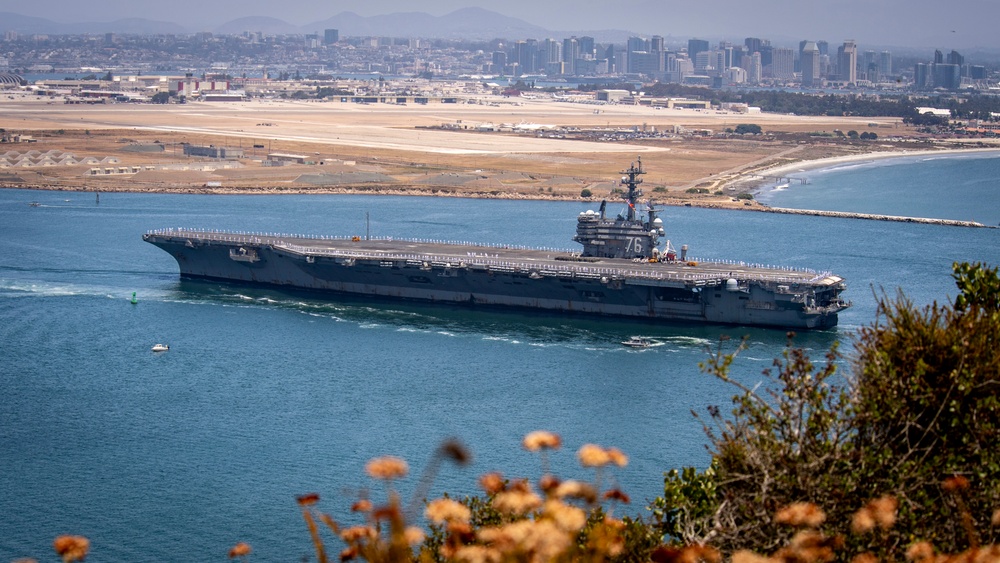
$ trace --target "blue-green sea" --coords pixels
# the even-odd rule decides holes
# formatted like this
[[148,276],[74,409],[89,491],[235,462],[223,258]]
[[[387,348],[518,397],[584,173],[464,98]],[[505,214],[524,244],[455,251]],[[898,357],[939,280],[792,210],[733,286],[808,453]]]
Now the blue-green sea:
[[[398,486],[407,501],[436,446],[449,436],[461,439],[474,454],[469,467],[442,466],[431,493],[474,494],[476,477],[488,471],[535,478],[543,472],[539,458],[521,449],[521,437],[536,428],[559,432],[565,446],[549,460],[553,472],[565,478],[593,478],[575,463],[575,451],[586,442],[618,447],[631,457],[628,466],[603,476],[603,484],[618,483],[633,499],[626,513],[645,515],[645,504],[662,491],[663,471],[708,462],[704,433],[690,411],[727,403],[735,390],[699,372],[698,364],[721,335],[749,337],[750,347],[736,364],[737,377],[753,385],[786,343],[783,331],[732,327],[636,324],[620,321],[354,300],[326,301],[314,295],[179,280],[174,259],[140,239],[147,229],[180,227],[363,236],[368,212],[372,235],[570,248],[577,214],[591,206],[580,203],[360,196],[228,196],[101,194],[46,191],[0,190],[0,562],[22,557],[53,560],[52,539],[63,533],[91,539],[91,561],[223,561],[233,543],[249,542],[258,561],[289,561],[311,556],[311,544],[294,496],[318,491],[322,508],[349,524],[359,522],[347,509],[361,494],[384,499],[385,488],[364,476],[364,464],[373,457],[392,454],[408,460],[412,474]],[[902,290],[919,304],[952,297],[951,263],[958,260],[1000,263],[1000,230],[668,207],[663,216],[673,245],[688,244],[692,255],[830,270],[847,278],[853,303],[835,330],[799,334],[796,340],[818,358],[838,339],[849,352],[852,332],[875,319],[874,292]],[[949,203],[962,207],[960,218],[983,218],[1000,208],[993,160],[968,161],[948,185]],[[855,196],[852,172],[825,174],[822,194],[807,206],[834,209],[834,203],[858,198],[883,200],[879,213],[893,213],[899,199],[870,190]],[[953,160],[872,167],[886,185],[907,186]],[[637,352],[618,343],[633,333],[653,337],[660,345]],[[935,216],[937,203],[896,214]],[[170,352],[155,354],[149,347],[169,343]],[[989,188],[966,194],[967,185]]]

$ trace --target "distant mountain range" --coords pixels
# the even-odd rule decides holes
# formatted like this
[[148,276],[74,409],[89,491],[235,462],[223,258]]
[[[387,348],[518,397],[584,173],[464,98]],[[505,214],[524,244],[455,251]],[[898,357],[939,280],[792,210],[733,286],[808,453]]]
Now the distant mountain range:
[[300,26],[272,17],[244,17],[227,22],[212,29],[191,29],[175,23],[137,18],[124,19],[108,22],[87,22],[59,23],[43,18],[33,17],[7,12],[0,12],[0,32],[13,31],[23,34],[94,34],[113,33],[136,34],[181,34],[208,31],[219,34],[238,34],[247,31],[269,34],[322,34],[324,29],[338,29],[342,37],[353,36],[413,37],[451,39],[488,40],[498,38],[511,39],[556,37],[560,38],[572,35],[589,35],[600,41],[623,42],[631,33],[621,30],[605,30],[553,31],[485,9],[472,7],[457,10],[441,17],[419,12],[401,13],[364,17],[352,12],[343,12],[328,19]]

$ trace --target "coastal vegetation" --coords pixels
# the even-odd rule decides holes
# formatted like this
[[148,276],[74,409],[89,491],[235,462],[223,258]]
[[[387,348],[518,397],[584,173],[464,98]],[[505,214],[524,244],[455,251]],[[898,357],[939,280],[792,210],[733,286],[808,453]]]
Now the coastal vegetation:
[[658,83],[643,86],[643,91],[652,96],[685,97],[711,100],[714,106],[724,103],[742,103],[761,108],[763,112],[815,116],[897,117],[910,120],[917,119],[914,124],[921,125],[917,107],[931,107],[950,110],[952,119],[976,119],[991,120],[1000,110],[1000,100],[996,96],[973,94],[960,97],[952,95],[915,96],[908,94],[830,94],[826,95],[775,90],[709,90],[704,88],[667,83]]
[[[343,524],[319,508],[320,496],[311,492],[297,498],[318,562],[331,560],[331,539],[335,541],[338,560],[511,562],[530,561],[593,561],[752,562],[994,561],[1000,558],[1000,455],[996,446],[1000,428],[1000,281],[997,268],[957,262],[952,269],[958,292],[953,302],[917,306],[901,293],[877,295],[878,317],[858,332],[852,353],[846,359],[835,345],[818,364],[790,338],[784,352],[756,385],[735,371],[746,344],[721,340],[701,365],[702,371],[734,386],[731,410],[709,405],[704,425],[712,457],[709,467],[673,469],[664,475],[664,494],[647,507],[648,517],[615,515],[631,498],[615,484],[614,470],[628,464],[628,456],[617,448],[586,444],[577,451],[577,460],[592,476],[586,480],[560,479],[550,467],[548,453],[562,447],[560,435],[540,430],[523,437],[522,448],[539,457],[539,473],[532,477],[490,473],[479,477],[482,496],[426,498],[441,463],[467,464],[470,454],[458,441],[448,441],[436,451],[408,503],[402,500],[394,485],[410,473],[406,461],[393,457],[372,459],[365,472],[385,488],[377,497],[366,490],[350,509],[363,523]],[[83,560],[90,546],[87,538],[61,535],[53,545],[64,561]],[[236,543],[229,558],[245,560],[252,556],[251,545]]]

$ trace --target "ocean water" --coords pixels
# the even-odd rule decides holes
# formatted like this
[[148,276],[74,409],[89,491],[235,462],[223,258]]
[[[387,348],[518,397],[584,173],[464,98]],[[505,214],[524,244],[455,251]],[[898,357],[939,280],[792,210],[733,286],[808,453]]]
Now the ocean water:
[[[703,431],[690,412],[728,403],[735,390],[700,372],[697,365],[721,335],[749,338],[750,346],[735,366],[736,378],[753,385],[786,343],[783,331],[733,327],[636,324],[620,321],[351,300],[325,301],[310,295],[179,280],[174,259],[140,239],[147,228],[184,227],[363,236],[367,211],[372,235],[479,241],[571,249],[576,216],[589,206],[578,203],[358,196],[223,196],[102,194],[99,206],[91,193],[0,191],[0,562],[26,556],[50,560],[52,538],[66,533],[90,537],[93,561],[221,560],[237,541],[250,542],[259,561],[299,560],[313,552],[294,496],[318,491],[322,508],[348,524],[359,522],[347,509],[361,494],[383,500],[385,488],[364,476],[363,465],[372,457],[395,454],[409,461],[412,475],[397,486],[408,501],[435,447],[447,437],[459,437],[474,454],[469,467],[442,466],[431,493],[474,494],[476,477],[488,471],[535,479],[543,471],[540,459],[519,447],[524,434],[544,428],[561,434],[565,446],[549,459],[553,472],[565,478],[591,479],[574,460],[584,442],[620,447],[631,462],[602,479],[619,484],[634,500],[625,513],[644,515],[647,502],[661,493],[664,470],[708,463]],[[875,318],[874,292],[903,290],[919,304],[954,296],[950,266],[954,260],[1000,262],[1000,231],[669,207],[663,215],[673,245],[689,244],[692,255],[831,270],[847,278],[853,303],[836,329],[802,334],[795,340],[818,357]],[[650,336],[660,343],[646,350],[626,350],[618,342],[635,333]],[[168,342],[171,351],[155,355],[150,346]],[[979,201],[968,198],[969,211],[981,208]]]
[[899,158],[851,163],[826,169],[793,173],[789,177],[809,179],[806,185],[793,181],[770,187],[757,199],[772,206],[802,209],[813,209],[972,221],[994,226],[1000,225],[1000,151],[988,151],[954,155],[917,155]]

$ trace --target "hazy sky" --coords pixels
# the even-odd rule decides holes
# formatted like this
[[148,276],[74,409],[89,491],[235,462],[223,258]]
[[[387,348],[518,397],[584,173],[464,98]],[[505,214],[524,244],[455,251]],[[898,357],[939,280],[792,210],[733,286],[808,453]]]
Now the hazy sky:
[[553,30],[573,30],[616,29],[667,36],[741,39],[750,36],[778,39],[825,39],[835,44],[849,38],[870,44],[949,48],[954,47],[1000,49],[1000,34],[995,31],[1000,18],[1000,0],[571,0],[367,0],[359,2],[301,0],[0,0],[0,10],[61,21],[106,21],[134,17],[176,22],[191,28],[209,29],[242,16],[273,16],[301,26],[348,10],[364,16],[417,11],[440,15],[468,6],[479,6]]

